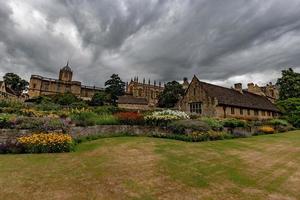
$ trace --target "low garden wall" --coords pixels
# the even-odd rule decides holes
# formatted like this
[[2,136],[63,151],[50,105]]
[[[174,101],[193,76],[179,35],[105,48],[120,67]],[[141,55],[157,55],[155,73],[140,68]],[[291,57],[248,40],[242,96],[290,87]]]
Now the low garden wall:
[[[76,139],[81,137],[101,135],[106,136],[113,136],[126,133],[131,134],[129,135],[143,136],[159,134],[160,135],[167,135],[168,131],[162,128],[158,127],[147,126],[129,125],[96,125],[98,126],[78,127],[71,127],[69,133],[72,137],[72,138]],[[31,130],[27,130],[7,129],[0,129],[0,143],[4,143],[8,141],[15,141],[16,139],[17,138],[22,136],[31,135],[33,131]],[[59,131],[55,131],[57,132],[61,132],[60,129]]]

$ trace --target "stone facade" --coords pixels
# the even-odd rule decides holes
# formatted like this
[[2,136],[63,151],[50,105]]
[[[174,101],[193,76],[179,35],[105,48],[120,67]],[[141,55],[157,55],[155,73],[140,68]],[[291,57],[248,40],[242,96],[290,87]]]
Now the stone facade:
[[242,84],[236,84],[234,88],[227,88],[206,83],[202,82],[195,76],[194,76],[184,96],[177,105],[179,109],[186,112],[208,117],[231,118],[254,119],[266,119],[275,117],[279,115],[279,111],[274,104],[270,101],[265,96],[259,95],[242,90]]
[[21,98],[18,98],[18,97],[11,89],[7,87],[4,81],[0,81],[0,99],[18,100],[21,100]]
[[81,82],[72,80],[73,74],[72,70],[71,69],[68,64],[60,70],[59,75],[59,79],[55,79],[43,77],[38,75],[32,75],[30,80],[29,89],[29,96],[30,98],[37,97],[43,95],[54,95],[56,94],[70,92],[78,97],[79,97],[85,100],[90,100],[96,92],[101,91],[103,91],[103,89],[98,87],[92,86],[85,86],[81,84]]
[[145,79],[143,79],[143,83],[139,82],[138,78],[137,77],[132,80],[126,86],[126,91],[125,91],[128,95],[132,95],[134,97],[147,99],[149,107],[154,107],[157,105],[159,98],[159,94],[164,91],[164,86],[163,88],[160,81],[157,85],[156,81],[154,81],[154,84],[151,84],[149,79],[148,83],[145,82]]
[[274,103],[275,101],[279,99],[279,90],[277,86],[272,84],[272,82],[271,82],[265,86],[261,86],[261,87],[256,84],[252,83],[248,83],[248,88],[246,89],[248,92],[252,92],[252,93],[267,97],[270,101]]

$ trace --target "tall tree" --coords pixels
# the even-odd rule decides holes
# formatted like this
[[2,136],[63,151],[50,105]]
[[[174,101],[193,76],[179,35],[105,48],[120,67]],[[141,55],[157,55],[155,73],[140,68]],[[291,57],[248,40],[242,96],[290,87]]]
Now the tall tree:
[[4,77],[3,77],[5,84],[13,90],[16,94],[16,95],[20,96],[24,90],[26,90],[28,87],[29,83],[16,74],[12,73],[6,73]]
[[105,88],[106,93],[110,95],[112,103],[115,104],[118,98],[118,96],[122,96],[124,94],[125,90],[125,84],[117,74],[113,74],[110,78],[110,79],[105,82],[106,90]]
[[160,94],[159,99],[159,106],[169,108],[174,107],[184,93],[185,90],[183,88],[181,84],[176,81],[171,81],[173,82],[168,82],[165,86],[164,91]]
[[284,100],[290,98],[300,98],[300,73],[297,73],[293,71],[294,70],[290,68],[286,70],[282,70],[282,77],[278,79],[277,83],[276,83],[280,88],[280,93],[279,91],[280,99],[280,100]]

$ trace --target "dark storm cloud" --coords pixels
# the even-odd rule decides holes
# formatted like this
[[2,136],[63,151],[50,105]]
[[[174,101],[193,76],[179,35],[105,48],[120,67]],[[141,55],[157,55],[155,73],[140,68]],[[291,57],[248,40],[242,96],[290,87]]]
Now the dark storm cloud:
[[15,0],[7,1],[2,0],[0,4],[0,73],[11,71],[18,72],[28,78],[31,73],[56,76],[58,70],[69,58],[77,78],[89,84],[102,84],[111,73],[119,73],[125,80],[137,75],[166,81],[196,74],[202,79],[227,84],[231,84],[236,81],[254,81],[263,83],[275,79],[282,68],[289,66],[298,68],[300,61],[300,2],[296,0],[275,1],[243,0],[183,0],[105,0],[97,1],[87,0],[19,1]]

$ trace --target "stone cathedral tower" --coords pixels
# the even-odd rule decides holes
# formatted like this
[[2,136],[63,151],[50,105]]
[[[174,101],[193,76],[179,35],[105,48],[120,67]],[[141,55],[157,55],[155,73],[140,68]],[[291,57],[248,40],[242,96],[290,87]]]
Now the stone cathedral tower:
[[70,67],[69,66],[69,62],[67,62],[67,65],[60,70],[59,76],[59,80],[69,82],[73,81],[72,80],[73,73]]

